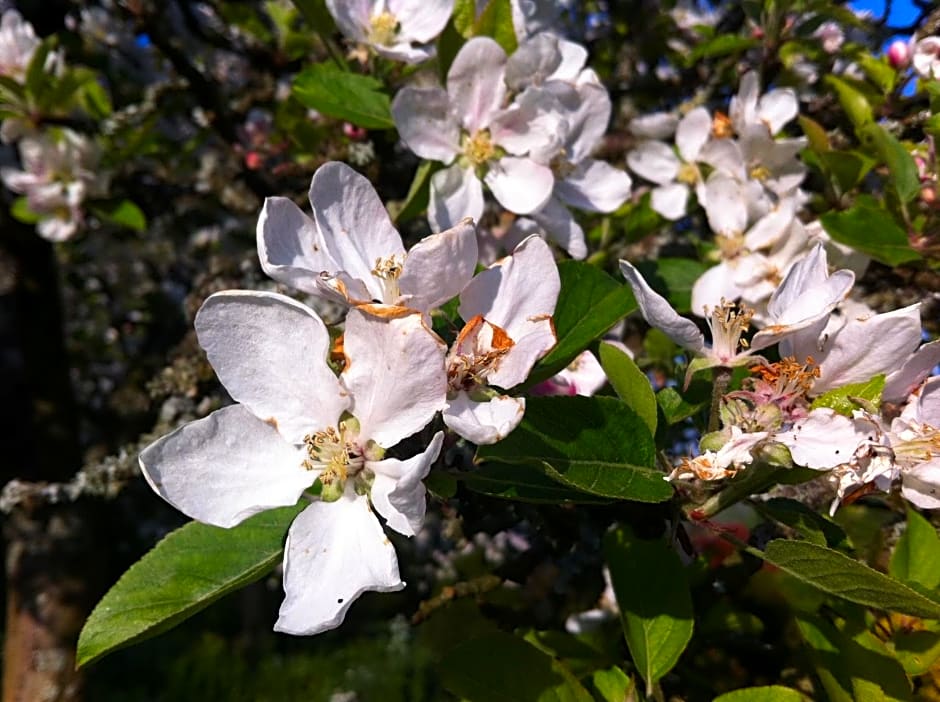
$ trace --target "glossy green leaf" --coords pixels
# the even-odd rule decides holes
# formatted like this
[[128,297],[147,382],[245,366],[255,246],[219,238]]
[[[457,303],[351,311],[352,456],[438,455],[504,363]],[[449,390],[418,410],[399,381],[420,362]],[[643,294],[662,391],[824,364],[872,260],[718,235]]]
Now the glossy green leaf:
[[935,527],[914,509],[908,506],[907,513],[907,527],[895,546],[890,562],[889,573],[894,577],[905,582],[918,584],[930,590],[936,590],[940,584],[940,538]]
[[330,63],[319,63],[308,67],[295,78],[292,90],[294,97],[303,105],[335,118],[342,119],[367,129],[389,129],[395,126],[391,115],[389,97],[384,91],[382,82],[372,77],[345,71]]
[[473,702],[593,702],[591,695],[561,663],[520,638],[506,633],[499,632],[463,641],[453,648],[441,659],[438,669],[444,687],[459,698]]
[[764,516],[775,520],[797,531],[809,542],[823,546],[836,547],[846,542],[848,537],[840,526],[813,510],[803,503],[796,500],[785,498],[773,498],[766,501],[755,501],[753,505],[756,510]]
[[832,211],[822,215],[820,219],[827,233],[836,241],[849,246],[889,266],[893,266],[920,259],[920,255],[911,248],[907,234],[898,224],[894,217],[869,196],[860,196],[853,207],[848,210],[840,212]]
[[561,289],[553,319],[558,342],[552,351],[535,367],[528,382],[534,384],[550,377],[564,368],[582,351],[628,314],[637,308],[631,289],[622,281],[616,280],[595,266],[581,261],[562,261],[558,267],[561,280]]
[[43,40],[34,51],[26,70],[25,85],[29,94],[37,104],[44,105],[43,96],[51,88],[53,82],[46,69],[46,63],[50,53],[54,48],[57,42],[56,35],[51,35]]
[[512,18],[512,7],[511,0],[488,0],[487,4],[477,16],[473,24],[473,36],[490,36],[509,54],[513,53],[518,45]]
[[940,659],[940,633],[932,630],[926,630],[908,631],[903,628],[895,631],[888,643],[894,654],[908,675],[925,675]]
[[841,553],[809,542],[778,539],[770,542],[764,552],[751,548],[749,552],[760,557],[798,579],[828,594],[875,609],[892,611],[924,618],[940,618],[940,598],[920,592]]
[[850,83],[843,78],[828,73],[824,79],[835,91],[843,109],[857,130],[874,122],[873,110],[866,96]]
[[12,202],[10,212],[13,218],[20,222],[27,224],[35,224],[43,219],[44,216],[32,210],[29,205],[27,196],[19,196]]
[[881,398],[885,384],[885,374],[880,374],[867,381],[845,385],[827,392],[816,398],[811,405],[811,409],[822,407],[830,408],[845,416],[851,417],[854,410],[867,408],[865,406],[872,407],[876,410],[881,406]]
[[875,164],[876,160],[863,153],[855,151],[840,151],[832,150],[817,155],[820,162],[824,167],[831,174],[842,193],[849,191],[858,185]]
[[627,353],[612,344],[602,342],[599,346],[600,363],[611,385],[622,400],[636,412],[649,428],[651,433],[655,434],[657,422],[657,403],[655,394],[648,378]]
[[225,595],[262,577],[281,561],[285,536],[288,526],[304,505],[266,511],[231,529],[225,529],[192,522],[170,533],[128,570],[100,601],[86,621],[78,642],[77,664],[81,666],[90,664],[111,652],[154,636],[170,629]]
[[723,694],[715,698],[712,702],[804,702],[808,699],[797,690],[777,685],[744,688]]
[[798,119],[800,125],[808,139],[810,148],[819,155],[829,151],[831,147],[828,135],[826,131],[819,123],[812,119],[801,114]]
[[623,670],[615,665],[608,669],[594,671],[592,675],[592,683],[595,690],[604,702],[626,702],[636,697],[635,686],[633,680],[625,674]]
[[858,129],[859,137],[865,145],[872,149],[888,167],[891,175],[891,181],[900,199],[904,202],[910,202],[920,191],[920,181],[915,163],[910,153],[897,139],[880,124],[870,124]]
[[862,630],[849,634],[838,629],[830,623],[820,618],[805,615],[797,619],[798,628],[809,649],[818,675],[829,699],[833,702],[855,702],[861,700],[876,702],[905,702],[911,699],[910,684],[901,665],[869,631]]
[[712,58],[740,53],[759,45],[759,42],[755,39],[734,34],[727,34],[723,33],[694,47],[686,60],[687,65],[692,65],[696,62],[706,58]]
[[525,502],[555,504],[577,503],[596,504],[609,504],[611,499],[599,497],[567,487],[549,477],[540,469],[530,465],[487,462],[476,470],[460,476],[460,480],[472,491],[500,498]]
[[694,619],[691,597],[686,572],[674,550],[663,540],[649,541],[635,538],[627,529],[619,528],[607,533],[604,540],[604,553],[621,614],[621,620],[627,645],[636,668],[647,684],[647,696],[654,684],[674,667],[692,636]]
[[553,396],[527,398],[525,419],[507,438],[494,445],[478,447],[478,459],[539,467],[547,476],[568,487],[601,497],[652,502],[669,500],[674,491],[661,472],[654,470],[655,448],[652,435],[643,420],[626,404],[612,397]]
[[668,424],[675,424],[695,415],[708,406],[708,400],[693,402],[689,402],[673,388],[667,387],[656,393],[657,402]]

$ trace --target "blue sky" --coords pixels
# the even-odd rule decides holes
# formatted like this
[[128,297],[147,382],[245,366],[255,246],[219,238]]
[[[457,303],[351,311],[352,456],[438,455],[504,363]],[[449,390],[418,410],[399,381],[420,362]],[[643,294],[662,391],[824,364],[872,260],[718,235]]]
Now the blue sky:
[[[916,9],[910,0],[896,0],[893,2],[891,14],[889,18],[889,24],[896,25],[904,25],[910,22],[916,14]],[[883,13],[885,6],[885,0],[855,0],[850,3],[853,8],[859,10],[865,9],[870,10],[879,18]]]

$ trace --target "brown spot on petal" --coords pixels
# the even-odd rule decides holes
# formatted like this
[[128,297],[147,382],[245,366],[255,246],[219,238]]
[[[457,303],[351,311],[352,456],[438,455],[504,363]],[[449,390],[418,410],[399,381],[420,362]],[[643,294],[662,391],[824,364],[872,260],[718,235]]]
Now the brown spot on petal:
[[502,328],[492,324],[489,324],[493,330],[493,337],[492,344],[494,349],[498,351],[508,350],[514,346],[514,342]]
[[403,318],[418,312],[410,308],[402,306],[376,303],[357,304],[355,308],[373,317],[386,320]]
[[717,110],[712,121],[712,135],[716,138],[729,138],[733,136],[734,132],[733,123],[729,116]]
[[275,417],[274,418],[273,416],[268,418],[263,420],[263,421],[271,426],[276,430],[278,430],[278,423]]

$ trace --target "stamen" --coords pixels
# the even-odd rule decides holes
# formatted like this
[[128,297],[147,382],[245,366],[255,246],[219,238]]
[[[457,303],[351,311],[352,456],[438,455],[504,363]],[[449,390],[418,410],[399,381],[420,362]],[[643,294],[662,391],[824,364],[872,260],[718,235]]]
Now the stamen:
[[497,370],[502,359],[515,344],[503,329],[486,321],[482,316],[478,315],[469,321],[459,335],[447,360],[447,374],[449,386],[453,391],[468,391],[478,386],[487,384],[487,377]]
[[676,177],[676,181],[690,185],[694,185],[701,180],[701,175],[697,166],[693,163],[683,163],[679,168]]
[[482,129],[471,135],[464,136],[463,153],[472,166],[476,167],[484,164],[492,159],[496,154],[496,147],[493,143],[488,129]]
[[385,294],[383,302],[392,303],[400,297],[400,290],[398,280],[402,273],[404,262],[404,255],[394,255],[384,258],[377,258],[375,262],[375,266],[371,271],[372,275],[378,278]]
[[388,46],[394,43],[395,38],[397,34],[399,23],[396,17],[388,11],[385,11],[372,17],[370,23],[369,42],[376,45],[383,46]]
[[738,354],[738,347],[747,348],[747,341],[742,338],[742,334],[748,330],[754,311],[742,303],[736,303],[728,301],[722,298],[720,304],[711,311],[706,307],[706,321],[711,331],[713,346],[713,352],[718,359],[724,362],[729,361]]

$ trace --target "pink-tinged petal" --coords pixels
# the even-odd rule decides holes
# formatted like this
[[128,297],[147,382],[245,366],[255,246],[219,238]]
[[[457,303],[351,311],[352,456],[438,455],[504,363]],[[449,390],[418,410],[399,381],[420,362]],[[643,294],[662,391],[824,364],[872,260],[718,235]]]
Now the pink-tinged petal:
[[452,228],[440,233],[426,237],[416,244],[407,255],[399,281],[399,285],[404,304],[413,309],[426,312],[446,302],[459,294],[472,278],[478,259],[478,250],[475,224],[468,217]]
[[293,299],[275,293],[247,291],[222,291],[209,297],[196,314],[195,325],[197,336],[220,380],[232,398],[244,405],[261,419],[272,422],[287,440],[298,444],[306,434],[335,424],[350,401],[326,362],[330,341],[326,327],[311,309]]
[[506,83],[513,91],[518,91],[530,85],[540,85],[560,67],[562,60],[562,55],[559,49],[559,41],[557,37],[546,33],[541,33],[524,42],[507,60],[505,74]]
[[315,223],[290,200],[283,197],[268,197],[265,202],[258,221],[256,234],[259,257],[263,271],[275,280],[310,294],[320,294],[317,279],[320,272],[335,272],[339,267],[329,253]]
[[364,282],[374,299],[383,300],[383,292],[378,280],[371,272],[379,260],[404,253],[402,242],[373,186],[367,179],[342,162],[328,162],[317,170],[311,181],[310,198],[316,222],[332,255],[342,270]]
[[360,423],[360,437],[364,440],[372,439],[382,447],[389,448],[423,428],[444,405],[447,383],[444,366],[445,345],[425,325],[420,314],[389,306],[374,306],[369,308],[353,308],[348,314],[344,337],[344,352],[347,359],[342,378],[354,401],[350,411]]
[[714,309],[722,299],[732,301],[741,297],[743,290],[736,280],[733,266],[726,261],[709,269],[697,279],[693,285],[691,297],[691,309],[692,313],[702,317],[708,316],[705,309]]
[[294,521],[289,531],[285,548],[284,569],[285,600],[281,605],[275,631],[298,635],[313,635],[339,626],[352,603],[365,591],[394,592],[403,589],[405,584],[400,578],[396,554],[377,519],[371,511],[366,497],[357,495],[347,486],[347,494],[333,503],[313,502]]
[[419,43],[426,43],[431,41],[439,35],[447,23],[453,8],[454,0],[388,0],[388,9],[400,23],[399,34],[403,39],[412,40]]
[[139,461],[142,472],[152,488],[169,503],[191,518],[205,523],[228,528],[257,513],[271,508],[295,504],[304,490],[312,484],[316,476],[302,467],[305,452],[284,439],[274,426],[258,418],[244,406],[236,404],[216,411],[204,418],[189,423],[151,444],[141,452]]
[[532,236],[520,243],[511,255],[496,262],[476,276],[462,293],[458,310],[461,318],[468,321],[479,315],[505,331],[516,343],[553,314],[560,289],[560,279],[554,257],[548,245],[542,239]]
[[722,174],[716,171],[709,178],[706,184],[706,198],[705,207],[709,225],[716,234],[728,237],[735,237],[743,233],[747,225],[748,217],[746,192],[742,183],[738,180]]
[[697,353],[702,353],[706,349],[704,336],[695,323],[680,316],[663,297],[653,290],[634,266],[625,260],[620,260],[620,269],[630,285],[644,319],[652,326],[661,330],[679,346]]
[[645,179],[661,185],[670,183],[676,178],[681,164],[678,158],[670,146],[661,141],[648,141],[640,144],[627,154],[627,163],[631,170]]
[[[889,402],[900,402],[906,399],[930,374],[932,370],[940,361],[940,340],[936,340],[923,345],[908,358],[899,369],[892,371],[887,375],[884,390],[882,394],[883,400]],[[929,423],[933,426],[940,427],[940,407],[935,419]]]
[[621,206],[630,195],[632,181],[626,173],[603,161],[591,159],[586,159],[579,163],[573,172],[555,185],[555,195],[569,205],[583,210],[607,213],[612,212]]
[[821,376],[813,384],[813,394],[819,394],[846,384],[866,381],[876,375],[889,373],[901,366],[919,346],[921,339],[921,328],[919,303],[911,306],[883,314],[875,315],[863,320],[850,319],[840,330],[825,341],[823,352],[813,356],[820,368]]
[[857,447],[867,440],[871,430],[867,424],[839,414],[828,408],[819,408],[811,411],[807,417],[798,421],[790,431],[776,434],[775,440],[787,446],[796,465],[819,470],[827,470],[851,461]]
[[657,213],[670,220],[675,221],[685,216],[690,192],[688,186],[682,183],[669,183],[652,189],[650,206]]
[[489,127],[493,143],[501,147],[509,154],[520,156],[531,153],[533,157],[543,154],[547,160],[563,147],[563,136],[566,132],[566,122],[562,114],[562,109],[555,96],[554,92],[536,87],[530,87],[516,97],[508,107],[495,113],[492,117]]
[[798,100],[795,92],[789,88],[781,88],[770,91],[759,100],[757,116],[761,123],[767,126],[771,134],[775,135],[781,130],[783,126],[795,118],[799,110]]
[[637,137],[641,139],[664,140],[672,137],[677,128],[679,118],[674,112],[658,112],[634,118],[629,125],[630,131]]
[[370,24],[373,2],[369,0],[326,0],[326,6],[341,32],[350,39],[356,42],[361,42],[367,39],[370,28]]
[[551,195],[555,182],[553,173],[551,169],[528,158],[508,157],[502,158],[490,167],[484,178],[486,183],[499,203],[508,210],[517,214],[530,214],[545,205]]
[[583,230],[565,206],[555,198],[551,198],[542,209],[532,215],[539,228],[568,253],[572,258],[580,260],[585,258],[587,254],[587,249],[585,237]]
[[461,118],[466,129],[472,134],[479,130],[488,126],[492,114],[501,106],[506,93],[504,75],[507,58],[505,51],[490,37],[475,37],[466,42],[458,53],[448,72],[447,79],[447,90],[455,114]]
[[922,509],[940,509],[940,459],[934,459],[903,471],[901,492],[903,497],[916,506]]
[[444,433],[439,431],[434,436],[425,451],[407,460],[389,459],[368,463],[366,467],[373,471],[374,479],[370,493],[373,507],[386,521],[389,528],[406,536],[414,536],[420,529],[424,521],[426,510],[426,491],[423,480],[440,454]]
[[[565,140],[569,161],[577,164],[589,158],[603,138],[609,124],[612,107],[606,88],[598,84],[589,83],[572,87],[565,83],[553,82],[548,84],[565,108],[565,120],[568,124],[568,131]],[[563,98],[569,93],[567,101]]]
[[683,160],[690,162],[696,161],[702,149],[711,136],[712,120],[708,110],[703,107],[699,107],[692,110],[682,118],[678,125],[676,133],[676,145]]
[[493,444],[508,436],[518,425],[524,416],[525,406],[525,398],[502,396],[495,397],[485,402],[472,400],[466,392],[460,391],[455,397],[449,400],[442,414],[445,424],[462,437],[479,445]]
[[434,174],[431,179],[428,218],[432,230],[438,232],[457,226],[465,217],[479,222],[484,210],[484,200],[482,184],[471,168],[463,168],[456,164]]
[[932,427],[940,429],[940,376],[934,376],[925,382],[921,388],[917,397],[915,405],[916,421],[926,424]]
[[445,90],[441,88],[419,88],[405,87],[397,93],[391,105],[391,112],[400,137],[413,152],[422,158],[447,163],[451,161],[460,149],[460,126],[450,111],[450,100]]

